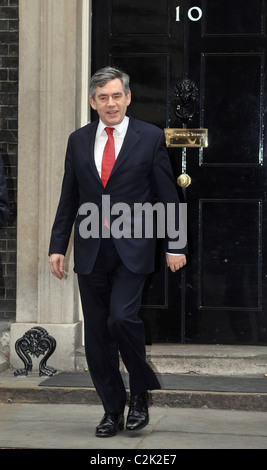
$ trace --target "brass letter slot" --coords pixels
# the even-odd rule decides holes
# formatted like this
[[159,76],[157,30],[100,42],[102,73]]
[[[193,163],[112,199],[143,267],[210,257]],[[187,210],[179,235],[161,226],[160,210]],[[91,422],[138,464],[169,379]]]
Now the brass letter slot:
[[204,147],[208,147],[208,129],[178,129],[166,128],[164,130],[166,139],[166,143],[167,147],[194,147],[199,148]]

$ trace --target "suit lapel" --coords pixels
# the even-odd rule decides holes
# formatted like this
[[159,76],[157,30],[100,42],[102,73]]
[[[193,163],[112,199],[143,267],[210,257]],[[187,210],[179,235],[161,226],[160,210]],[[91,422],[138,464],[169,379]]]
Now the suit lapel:
[[111,173],[110,178],[111,178],[116,171],[120,166],[127,158],[129,154],[135,146],[139,141],[140,139],[140,134],[139,136],[140,131],[135,128],[134,122],[133,118],[130,118],[127,132],[122,146]]
[[89,126],[87,139],[88,150],[87,154],[89,157],[89,163],[92,171],[95,176],[99,181],[102,185],[101,179],[97,170],[95,163],[94,153],[95,139],[97,129],[98,125],[98,120],[92,122]]

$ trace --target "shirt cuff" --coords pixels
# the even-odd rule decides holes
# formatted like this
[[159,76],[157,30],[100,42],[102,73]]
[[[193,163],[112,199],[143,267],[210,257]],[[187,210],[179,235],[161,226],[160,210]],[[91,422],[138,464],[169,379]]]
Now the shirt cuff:
[[165,253],[170,255],[177,256],[182,256],[185,254],[181,253],[171,253],[167,252]]

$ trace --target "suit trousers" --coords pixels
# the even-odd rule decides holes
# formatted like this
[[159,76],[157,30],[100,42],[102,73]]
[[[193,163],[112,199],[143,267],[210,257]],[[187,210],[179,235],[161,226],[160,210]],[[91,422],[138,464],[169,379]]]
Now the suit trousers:
[[157,377],[146,361],[145,336],[143,322],[138,316],[140,308],[143,287],[146,279],[146,275],[131,272],[125,267],[118,254],[111,238],[103,238],[92,274],[84,275],[78,274],[79,287],[84,318],[85,338],[85,349],[88,366],[95,388],[101,399],[106,412],[122,414],[126,403],[126,392],[119,368],[119,352],[129,374],[130,393],[134,395],[150,390],[161,388]]

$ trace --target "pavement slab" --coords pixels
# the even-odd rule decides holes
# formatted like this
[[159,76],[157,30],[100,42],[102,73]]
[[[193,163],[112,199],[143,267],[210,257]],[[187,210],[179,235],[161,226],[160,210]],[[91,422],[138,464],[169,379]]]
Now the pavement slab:
[[225,410],[158,407],[151,407],[149,425],[141,431],[132,433],[123,431],[111,438],[102,439],[95,437],[95,428],[104,413],[101,405],[52,404],[8,403],[1,403],[0,408],[0,449],[91,449],[92,455],[106,455],[107,450],[113,451],[118,450],[118,455],[129,455],[130,450],[143,456],[147,449],[154,455],[170,455],[170,449],[175,456],[175,450],[182,449],[267,449],[267,414],[263,412]]

